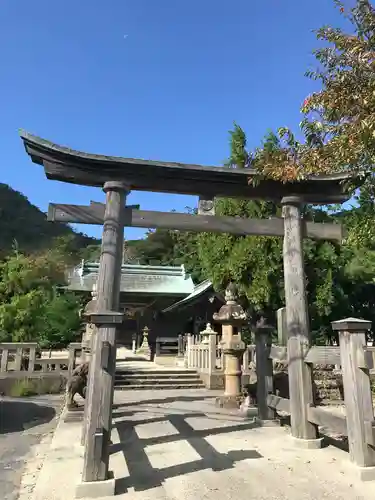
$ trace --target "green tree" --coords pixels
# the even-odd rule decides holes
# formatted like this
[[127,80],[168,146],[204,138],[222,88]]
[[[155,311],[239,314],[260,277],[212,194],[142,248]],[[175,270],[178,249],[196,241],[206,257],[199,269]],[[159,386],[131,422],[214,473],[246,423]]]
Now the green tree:
[[0,333],[2,340],[17,342],[30,341],[35,341],[44,346],[50,346],[67,343],[72,340],[79,329],[80,321],[78,313],[80,306],[79,300],[72,293],[63,293],[59,291],[58,286],[64,283],[65,262],[60,259],[56,259],[56,254],[54,250],[41,254],[28,256],[18,253],[11,254],[0,266]]
[[[171,264],[174,265],[184,265],[186,270],[191,276],[194,282],[198,283],[206,279],[206,275],[203,273],[200,258],[198,252],[198,241],[199,235],[196,233],[188,231],[171,231],[172,236],[174,243]],[[193,216],[197,211],[189,209]]]
[[169,265],[173,259],[173,253],[174,241],[172,232],[164,229],[157,229],[155,230],[149,230],[146,234],[144,239],[138,241],[135,249],[141,264],[151,265],[149,264],[163,265]]
[[[372,295],[375,290],[373,279],[375,275],[375,252],[363,248],[361,253],[351,244],[341,245],[321,240],[317,241],[306,239],[304,243],[304,253],[307,295],[312,333],[315,341],[322,343],[333,338],[330,322],[344,317],[361,315],[370,319],[375,315],[371,306],[373,302]],[[281,239],[277,238],[206,233],[198,236],[198,253],[202,269],[202,274],[213,281],[215,288],[222,289],[230,279],[238,285],[242,298],[254,320],[260,314],[265,315],[269,321],[274,323],[276,309],[284,304],[284,283]],[[272,203],[243,200],[221,199],[216,201],[216,214],[223,215],[258,218],[267,218],[281,215],[281,208]],[[337,213],[308,206],[304,210],[304,219],[319,222],[343,222],[348,228],[352,227],[362,210],[366,210],[366,203],[362,206]],[[246,152],[246,137],[242,129],[236,124],[231,134],[231,153],[228,162],[231,168],[241,168],[240,161],[247,163],[250,155]],[[265,149],[276,151],[277,147],[282,147],[274,134],[269,134],[264,141]]]
[[61,223],[52,223],[47,221],[46,215],[38,208],[30,203],[26,197],[6,184],[0,183],[0,232],[1,236],[0,245],[0,258],[5,258],[12,250],[15,246],[21,252],[27,254],[31,254],[37,251],[43,252],[45,250],[57,245],[59,241],[54,239],[62,237],[60,243],[66,245],[71,236],[69,245],[71,251],[83,248],[89,244],[95,244],[97,240],[76,232],[67,224]]
[[[187,273],[190,273],[194,281],[198,282],[204,279],[201,272],[199,257],[197,253],[197,234],[187,231],[156,229],[147,232],[144,239],[131,241],[130,249],[132,250],[134,259],[143,265],[167,265],[174,266],[185,265]],[[194,213],[194,210],[188,209],[189,212]]]
[[363,189],[374,200],[375,188],[374,177],[375,147],[375,10],[369,0],[357,0],[353,9],[346,9],[341,1],[334,0],[341,13],[352,25],[353,33],[346,33],[343,29],[324,26],[316,31],[317,39],[328,44],[314,52],[318,65],[317,71],[307,71],[306,76],[321,82],[321,89],[308,96],[304,101],[301,110],[304,116],[300,124],[303,140],[299,142],[288,127],[280,127],[276,133],[271,132],[264,143],[249,155],[247,164],[257,170],[260,178],[267,177],[286,182],[299,180],[313,174],[347,171],[366,179]]
[[[282,277],[283,270],[281,241],[277,238],[249,236],[238,236],[226,234],[203,233],[197,237],[198,245],[198,253],[202,268],[202,274],[212,280],[216,289],[223,289],[229,281],[234,281],[238,286],[242,300],[253,316],[260,312],[273,321],[275,311],[282,303],[283,298]],[[271,202],[250,200],[232,199],[217,199],[215,203],[215,211],[217,215],[237,216],[249,218],[268,218],[280,214],[280,208]],[[234,128],[230,133],[230,155],[226,165],[232,168],[245,168],[253,161],[246,147],[246,135],[239,125],[234,124]],[[265,140],[267,146],[274,138],[270,137]]]
[[317,30],[317,39],[330,45],[314,51],[319,65],[319,70],[307,72],[307,76],[320,81],[322,85],[321,90],[312,94],[305,99],[302,108],[305,118],[302,123],[302,129],[306,131],[315,131],[315,135],[319,137],[319,147],[307,150],[304,158],[307,169],[316,172],[328,172],[346,169],[355,172],[365,172],[375,164],[375,10],[368,0],[357,0],[355,6],[347,11],[343,3],[339,1],[334,1],[342,14],[352,24],[353,33],[345,33],[342,29],[325,26]]
[[81,320],[79,314],[79,310],[81,306],[80,302],[74,294],[70,292],[62,293],[54,290],[47,303],[43,314],[44,324],[44,328],[41,328],[38,339],[39,344],[44,347],[65,346],[71,342],[81,340]]

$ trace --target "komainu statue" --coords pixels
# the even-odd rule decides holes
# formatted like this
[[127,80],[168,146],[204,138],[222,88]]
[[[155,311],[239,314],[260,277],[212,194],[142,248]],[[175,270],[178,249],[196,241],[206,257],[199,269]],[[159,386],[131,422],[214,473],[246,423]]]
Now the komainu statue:
[[85,400],[86,392],[87,382],[89,370],[89,364],[90,363],[86,362],[81,364],[74,369],[70,378],[67,383],[67,388],[66,386],[67,394],[67,405],[68,409],[79,407],[77,403],[74,399],[75,394],[79,394]]

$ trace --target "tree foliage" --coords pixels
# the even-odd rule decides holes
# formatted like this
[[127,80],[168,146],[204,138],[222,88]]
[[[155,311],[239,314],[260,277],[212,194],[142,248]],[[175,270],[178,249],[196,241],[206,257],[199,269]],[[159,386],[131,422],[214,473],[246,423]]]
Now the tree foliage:
[[304,116],[299,128],[304,140],[298,141],[292,131],[286,127],[279,128],[276,133],[271,133],[267,141],[254,151],[250,156],[249,165],[258,170],[260,175],[287,182],[301,179],[312,174],[346,171],[362,176],[369,173],[369,182],[373,186],[373,167],[375,159],[375,9],[368,0],[357,0],[355,6],[347,11],[342,2],[335,0],[336,5],[352,27],[352,33],[345,33],[343,29],[325,26],[316,31],[317,40],[327,42],[325,47],[315,50],[314,54],[318,63],[318,68],[314,71],[308,71],[305,76],[321,82],[321,89],[308,96],[304,101],[301,110]]
[[68,225],[63,223],[54,223],[48,222],[45,214],[35,206],[30,203],[26,196],[15,190],[6,184],[0,183],[0,258],[5,258],[15,247],[18,251],[28,254],[37,251],[42,251],[52,245],[56,246],[54,242],[58,238],[67,238],[66,242],[70,241],[70,250],[76,250],[81,249],[90,244],[98,243],[98,240],[76,232]]
[[315,131],[319,147],[309,149],[304,157],[308,170],[328,172],[348,169],[355,172],[368,171],[375,162],[375,11],[369,0],[357,0],[355,7],[346,12],[343,2],[335,1],[343,16],[352,24],[353,33],[345,33],[342,29],[325,26],[317,30],[317,38],[330,46],[314,51],[320,67],[315,71],[307,72],[307,76],[321,82],[322,86],[321,90],[312,94],[305,99],[302,108],[305,117],[302,123],[302,128],[307,134],[311,131]]
[[[223,289],[229,281],[233,281],[238,285],[240,294],[247,306],[254,314],[261,311],[265,315],[271,315],[271,311],[275,311],[279,305],[283,292],[279,279],[282,274],[282,248],[279,238],[239,236],[225,234],[203,233],[197,237],[198,254],[204,275],[210,277],[216,289]],[[216,215],[236,216],[247,218],[268,218],[280,214],[280,208],[271,202],[250,200],[222,198],[215,201],[215,211]],[[234,123],[234,127],[230,134],[230,153],[227,165],[233,168],[246,168],[251,161],[251,157],[246,148],[246,136],[242,128]]]
[[20,342],[35,341],[44,346],[65,345],[76,338],[80,328],[80,320],[78,312],[80,307],[79,301],[72,293],[59,291],[58,286],[64,283],[64,263],[56,259],[56,253],[52,251],[34,255],[28,256],[15,252],[7,257],[0,265],[0,341]]
[[[304,240],[304,256],[307,294],[312,332],[316,341],[323,342],[332,337],[330,322],[348,316],[359,316],[375,320],[375,313],[372,306],[375,289],[375,250],[372,245],[375,240],[369,235],[365,245],[360,248],[354,245],[351,239],[344,245],[323,241]],[[210,234],[206,233],[196,237],[198,253],[204,276],[211,278],[216,289],[223,289],[229,280],[237,283],[243,301],[247,306],[253,321],[260,314],[266,316],[269,322],[274,324],[276,310],[284,305],[284,284],[282,250],[282,242],[280,238],[249,236],[237,236],[226,234]],[[268,202],[226,199],[216,200],[216,214],[254,218],[267,218],[281,215],[281,207]],[[307,206],[304,213],[304,219],[318,222],[342,222],[353,233],[364,211],[369,210],[366,200],[361,199],[362,204],[349,210],[334,212]],[[236,124],[230,134],[230,156],[227,164],[234,168],[245,168],[249,161],[250,153],[246,151],[246,137],[242,129]],[[265,140],[265,149],[276,151],[277,147],[283,148],[272,133]]]

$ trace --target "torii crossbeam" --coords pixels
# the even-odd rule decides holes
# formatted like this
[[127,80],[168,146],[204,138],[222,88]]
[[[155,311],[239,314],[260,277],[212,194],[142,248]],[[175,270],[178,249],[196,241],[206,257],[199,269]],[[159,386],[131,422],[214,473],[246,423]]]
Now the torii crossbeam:
[[[279,237],[284,236],[284,223],[283,218],[259,219],[248,219],[236,217],[205,215],[194,215],[171,212],[146,211],[135,209],[131,207],[124,207],[122,214],[122,224],[126,227],[173,229],[183,231],[225,233],[240,235],[274,236]],[[48,221],[59,222],[102,225],[104,221],[105,203],[91,202],[91,206],[62,204],[49,204]],[[337,241],[341,242],[346,233],[341,224],[307,222],[303,220],[302,225],[303,237]]]

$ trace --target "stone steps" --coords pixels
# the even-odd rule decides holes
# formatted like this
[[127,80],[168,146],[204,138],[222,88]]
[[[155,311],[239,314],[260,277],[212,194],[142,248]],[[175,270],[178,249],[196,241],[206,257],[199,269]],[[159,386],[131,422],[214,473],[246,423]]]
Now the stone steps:
[[143,390],[182,389],[204,389],[205,387],[197,372],[193,370],[181,369],[166,369],[154,368],[136,369],[131,370],[123,369],[117,369],[115,377],[115,386],[116,390]]
[[132,384],[124,385],[116,384],[115,387],[116,390],[126,391],[135,390],[170,390],[193,389],[205,389],[204,383],[198,382],[200,383],[188,383],[184,384],[180,383],[175,383],[166,385],[162,385],[158,384],[152,386],[148,386],[144,384]]
[[132,380],[130,379],[149,380],[159,380],[178,379],[182,378],[187,379],[195,379],[199,378],[198,374],[193,372],[185,373],[160,373],[156,374],[152,373],[153,374],[139,372],[137,373],[131,372],[133,373],[126,373],[116,372],[115,379],[125,379]]

